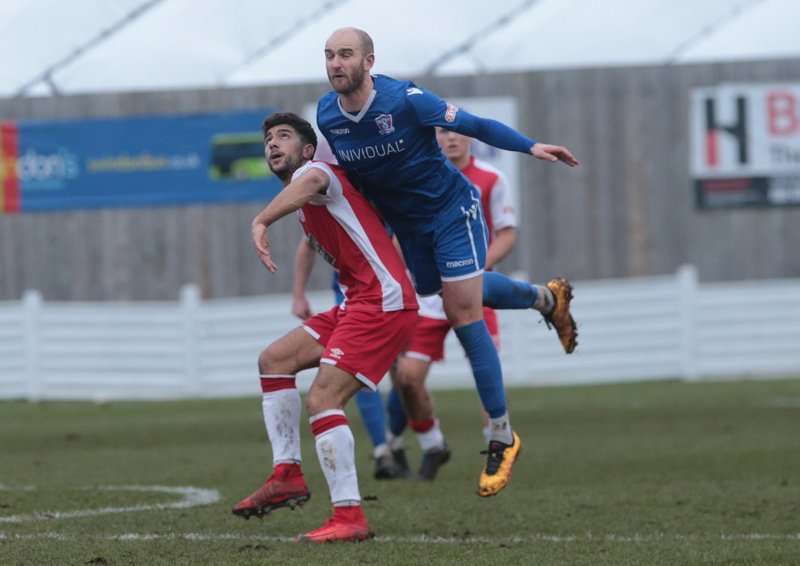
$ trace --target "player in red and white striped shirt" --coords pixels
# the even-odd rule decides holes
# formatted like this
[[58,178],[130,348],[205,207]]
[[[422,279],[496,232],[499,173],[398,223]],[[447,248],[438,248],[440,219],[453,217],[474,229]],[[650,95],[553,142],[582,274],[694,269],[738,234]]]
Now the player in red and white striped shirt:
[[273,473],[263,486],[233,508],[234,513],[245,517],[262,516],[277,508],[304,504],[310,496],[302,474],[299,427],[301,407],[295,377],[299,370],[320,366],[305,402],[320,462],[330,490],[335,513],[321,528],[299,536],[299,541],[361,540],[372,536],[362,510],[355,465],[354,441],[343,407],[363,386],[374,390],[410,337],[417,322],[418,302],[402,261],[374,207],[351,185],[341,167],[311,160],[316,147],[316,136],[310,124],[293,113],[278,113],[264,120],[265,153],[271,170],[280,178],[285,187],[252,222],[253,241],[260,260],[273,273],[277,268],[271,257],[267,227],[295,210],[309,241],[338,272],[346,301],[328,311],[307,319],[303,325],[268,346],[259,356],[264,418],[273,453]]

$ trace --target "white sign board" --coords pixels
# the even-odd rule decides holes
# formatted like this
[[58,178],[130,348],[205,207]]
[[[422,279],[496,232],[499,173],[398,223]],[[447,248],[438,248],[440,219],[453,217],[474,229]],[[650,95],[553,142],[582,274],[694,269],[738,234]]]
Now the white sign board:
[[735,206],[767,206],[800,205],[800,84],[725,84],[709,88],[693,89],[691,103],[691,171],[695,184],[698,207],[713,208]]

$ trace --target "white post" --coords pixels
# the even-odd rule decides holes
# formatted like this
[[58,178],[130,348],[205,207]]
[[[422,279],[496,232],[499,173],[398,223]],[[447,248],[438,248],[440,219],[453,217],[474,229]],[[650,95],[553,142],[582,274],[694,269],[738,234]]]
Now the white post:
[[681,343],[682,358],[681,363],[683,378],[692,381],[697,380],[699,376],[697,354],[695,346],[696,336],[696,321],[695,314],[697,307],[699,280],[698,272],[695,266],[684,263],[677,271],[678,292],[679,294],[682,338]]
[[199,376],[199,342],[198,316],[200,305],[200,288],[195,284],[187,284],[182,287],[180,293],[181,310],[183,321],[184,367],[185,390],[187,397],[195,397],[198,392],[197,387]]
[[43,302],[41,294],[35,290],[26,290],[23,295],[22,302],[24,317],[24,336],[25,378],[27,386],[27,396],[29,401],[35,402],[41,400],[41,381],[39,357],[41,352],[39,330],[39,317]]

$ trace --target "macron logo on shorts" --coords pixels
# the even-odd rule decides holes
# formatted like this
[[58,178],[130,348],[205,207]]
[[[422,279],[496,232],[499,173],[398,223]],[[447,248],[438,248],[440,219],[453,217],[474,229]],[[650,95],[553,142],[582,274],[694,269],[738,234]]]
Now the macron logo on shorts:
[[469,258],[471,259],[467,259],[455,261],[449,261],[445,263],[448,268],[456,268],[474,264],[474,258]]
[[345,353],[339,348],[332,348],[330,352],[331,356],[338,359],[342,357]]

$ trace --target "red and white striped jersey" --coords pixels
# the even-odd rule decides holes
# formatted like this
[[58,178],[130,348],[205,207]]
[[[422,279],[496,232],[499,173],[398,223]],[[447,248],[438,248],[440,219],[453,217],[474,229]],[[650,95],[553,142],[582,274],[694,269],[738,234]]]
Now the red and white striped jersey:
[[330,181],[327,191],[323,194],[315,195],[310,202],[297,211],[298,218],[309,240],[322,256],[339,274],[340,286],[346,298],[340,307],[347,310],[392,311],[418,308],[413,286],[406,273],[405,266],[390,237],[378,212],[349,181],[343,167],[313,160],[294,172],[293,180],[311,168],[317,168],[328,176]]
[[505,228],[518,226],[510,187],[504,174],[488,162],[483,161],[471,156],[468,165],[461,171],[480,191],[482,205],[487,223],[490,241],[493,239],[495,232]]

